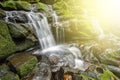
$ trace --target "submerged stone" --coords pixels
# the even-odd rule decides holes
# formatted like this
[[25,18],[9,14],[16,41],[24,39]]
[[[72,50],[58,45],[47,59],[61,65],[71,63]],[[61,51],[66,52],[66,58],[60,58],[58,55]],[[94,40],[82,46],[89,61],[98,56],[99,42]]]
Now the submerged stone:
[[11,66],[16,70],[18,74],[22,77],[26,75],[32,71],[38,61],[37,62],[37,58],[29,54],[25,54],[19,53],[21,54],[17,54],[8,58],[8,60]]
[[5,22],[1,20],[0,21],[0,59],[2,59],[10,55],[16,51],[15,44],[12,40],[12,39],[9,32],[6,22]]

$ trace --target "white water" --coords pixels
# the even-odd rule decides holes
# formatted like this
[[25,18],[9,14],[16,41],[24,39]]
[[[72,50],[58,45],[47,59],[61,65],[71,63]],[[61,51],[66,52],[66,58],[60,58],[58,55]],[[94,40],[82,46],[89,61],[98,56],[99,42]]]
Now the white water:
[[56,31],[55,35],[56,33],[56,41],[59,45],[59,43],[64,43],[65,42],[65,38],[64,27],[61,26],[63,25],[59,22],[58,17],[55,11],[53,11],[52,15],[53,23],[53,27],[55,27]]
[[27,19],[28,17],[28,23],[32,26],[33,26],[34,29],[37,37],[39,41],[40,46],[41,44],[41,49],[44,49],[55,45],[56,44],[52,34],[51,29],[49,25],[46,17],[41,13],[28,12],[20,11],[8,11],[10,12],[6,12],[6,16],[7,14],[6,18],[6,22],[11,22],[9,19],[9,18],[13,18],[12,19],[12,23],[16,23],[16,18],[21,19],[22,21],[22,16],[20,15],[25,15],[26,17]]
[[51,30],[47,21],[47,19],[42,13],[38,13],[30,12],[29,14],[28,12],[28,17],[30,21],[30,22],[33,26],[36,32],[37,37],[42,48],[43,49],[48,48],[55,45],[55,41],[51,32]]

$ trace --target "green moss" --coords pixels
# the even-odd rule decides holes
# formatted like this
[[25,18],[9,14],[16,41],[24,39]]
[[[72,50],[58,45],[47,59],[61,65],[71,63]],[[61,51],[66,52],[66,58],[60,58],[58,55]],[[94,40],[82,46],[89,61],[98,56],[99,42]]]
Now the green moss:
[[4,8],[2,9],[12,10],[16,10],[17,9],[16,4],[15,2],[11,1],[7,1],[3,3],[0,5]]
[[39,2],[41,0],[7,0],[10,1],[26,1],[32,3]]
[[5,22],[4,21],[0,21],[0,59],[4,58],[8,56],[14,52],[16,51],[14,42],[13,42],[9,33],[8,27],[7,26]]
[[25,41],[18,44],[17,45],[16,49],[18,50],[16,51],[19,51],[27,49],[35,44],[35,43],[30,40],[28,40],[26,39]]
[[1,7],[6,10],[26,10],[26,11],[30,10],[30,3],[29,3],[25,1],[6,1],[2,3],[0,3],[0,5]]
[[37,3],[37,8],[41,10],[44,10],[45,12],[46,6],[46,5],[40,2]]
[[0,10],[0,19],[4,18],[6,16],[5,12],[1,9]]
[[15,73],[9,72],[8,73],[4,75],[1,79],[2,80],[20,80],[18,75],[13,74]]
[[16,4],[17,10],[28,10],[26,11],[30,10],[30,4],[28,2],[24,1],[16,1]]
[[26,75],[31,72],[34,68],[37,62],[37,60],[34,56],[33,58],[22,65],[20,66],[19,67],[17,70],[20,75],[22,76]]
[[9,58],[8,57],[9,65],[10,65],[14,67],[14,68],[21,77],[25,76],[31,72],[35,66],[37,62],[38,62],[36,57],[28,54],[17,54],[13,56]]

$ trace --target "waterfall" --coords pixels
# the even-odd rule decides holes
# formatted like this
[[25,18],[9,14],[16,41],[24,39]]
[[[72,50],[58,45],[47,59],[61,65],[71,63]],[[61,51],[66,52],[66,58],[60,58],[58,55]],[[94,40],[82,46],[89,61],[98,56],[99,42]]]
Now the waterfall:
[[16,20],[17,22],[19,18],[19,21],[26,23],[28,23],[32,26],[33,26],[34,29],[37,37],[39,41],[39,43],[42,49],[44,49],[55,45],[55,41],[52,34],[51,29],[49,25],[46,17],[41,13],[28,12],[20,11],[11,11],[7,12],[6,10],[6,19],[4,19],[8,22],[16,23]]
[[55,34],[56,41],[59,45],[59,43],[64,43],[65,42],[65,38],[64,27],[63,28],[62,23],[60,23],[58,19],[59,19],[55,11],[53,11],[52,15],[53,23],[53,27],[55,27],[55,29],[56,33],[55,31],[56,36]]
[[47,21],[47,19],[42,13],[38,13],[30,12],[29,14],[28,12],[28,17],[30,21],[30,22],[33,26],[36,32],[36,34],[38,38],[40,44],[43,50],[44,49],[55,45],[55,41],[52,34],[51,30]]

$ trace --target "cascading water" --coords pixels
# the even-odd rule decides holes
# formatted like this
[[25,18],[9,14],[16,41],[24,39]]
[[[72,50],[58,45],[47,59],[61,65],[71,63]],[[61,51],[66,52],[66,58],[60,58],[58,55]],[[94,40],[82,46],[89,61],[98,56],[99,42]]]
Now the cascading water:
[[[21,20],[21,19],[24,18],[20,16],[21,13],[23,17],[24,14],[24,17],[25,15],[27,19],[28,18],[28,23],[33,26],[34,29],[36,33],[37,37],[39,41],[39,45],[40,44],[42,49],[44,49],[55,45],[56,44],[52,34],[51,31],[51,30],[47,21],[47,18],[41,13],[28,12],[20,11],[10,11],[12,12],[8,11],[10,12],[6,12],[6,16],[7,14],[6,19],[7,22],[11,22],[16,23],[17,18]],[[26,20],[26,19],[22,19],[25,20]]]
[[51,32],[51,30],[49,26],[46,18],[42,13],[37,13],[31,12],[29,13],[28,14],[28,18],[30,19],[30,23],[32,24],[35,29],[39,42],[43,50],[44,49],[55,45],[55,41]]
[[58,43],[64,43],[65,42],[65,38],[64,27],[62,27],[62,24],[58,21],[58,17],[55,11],[53,11],[52,16],[53,22],[53,26],[54,26],[56,30],[55,29],[56,33],[55,31],[56,36],[55,36],[57,44]]

